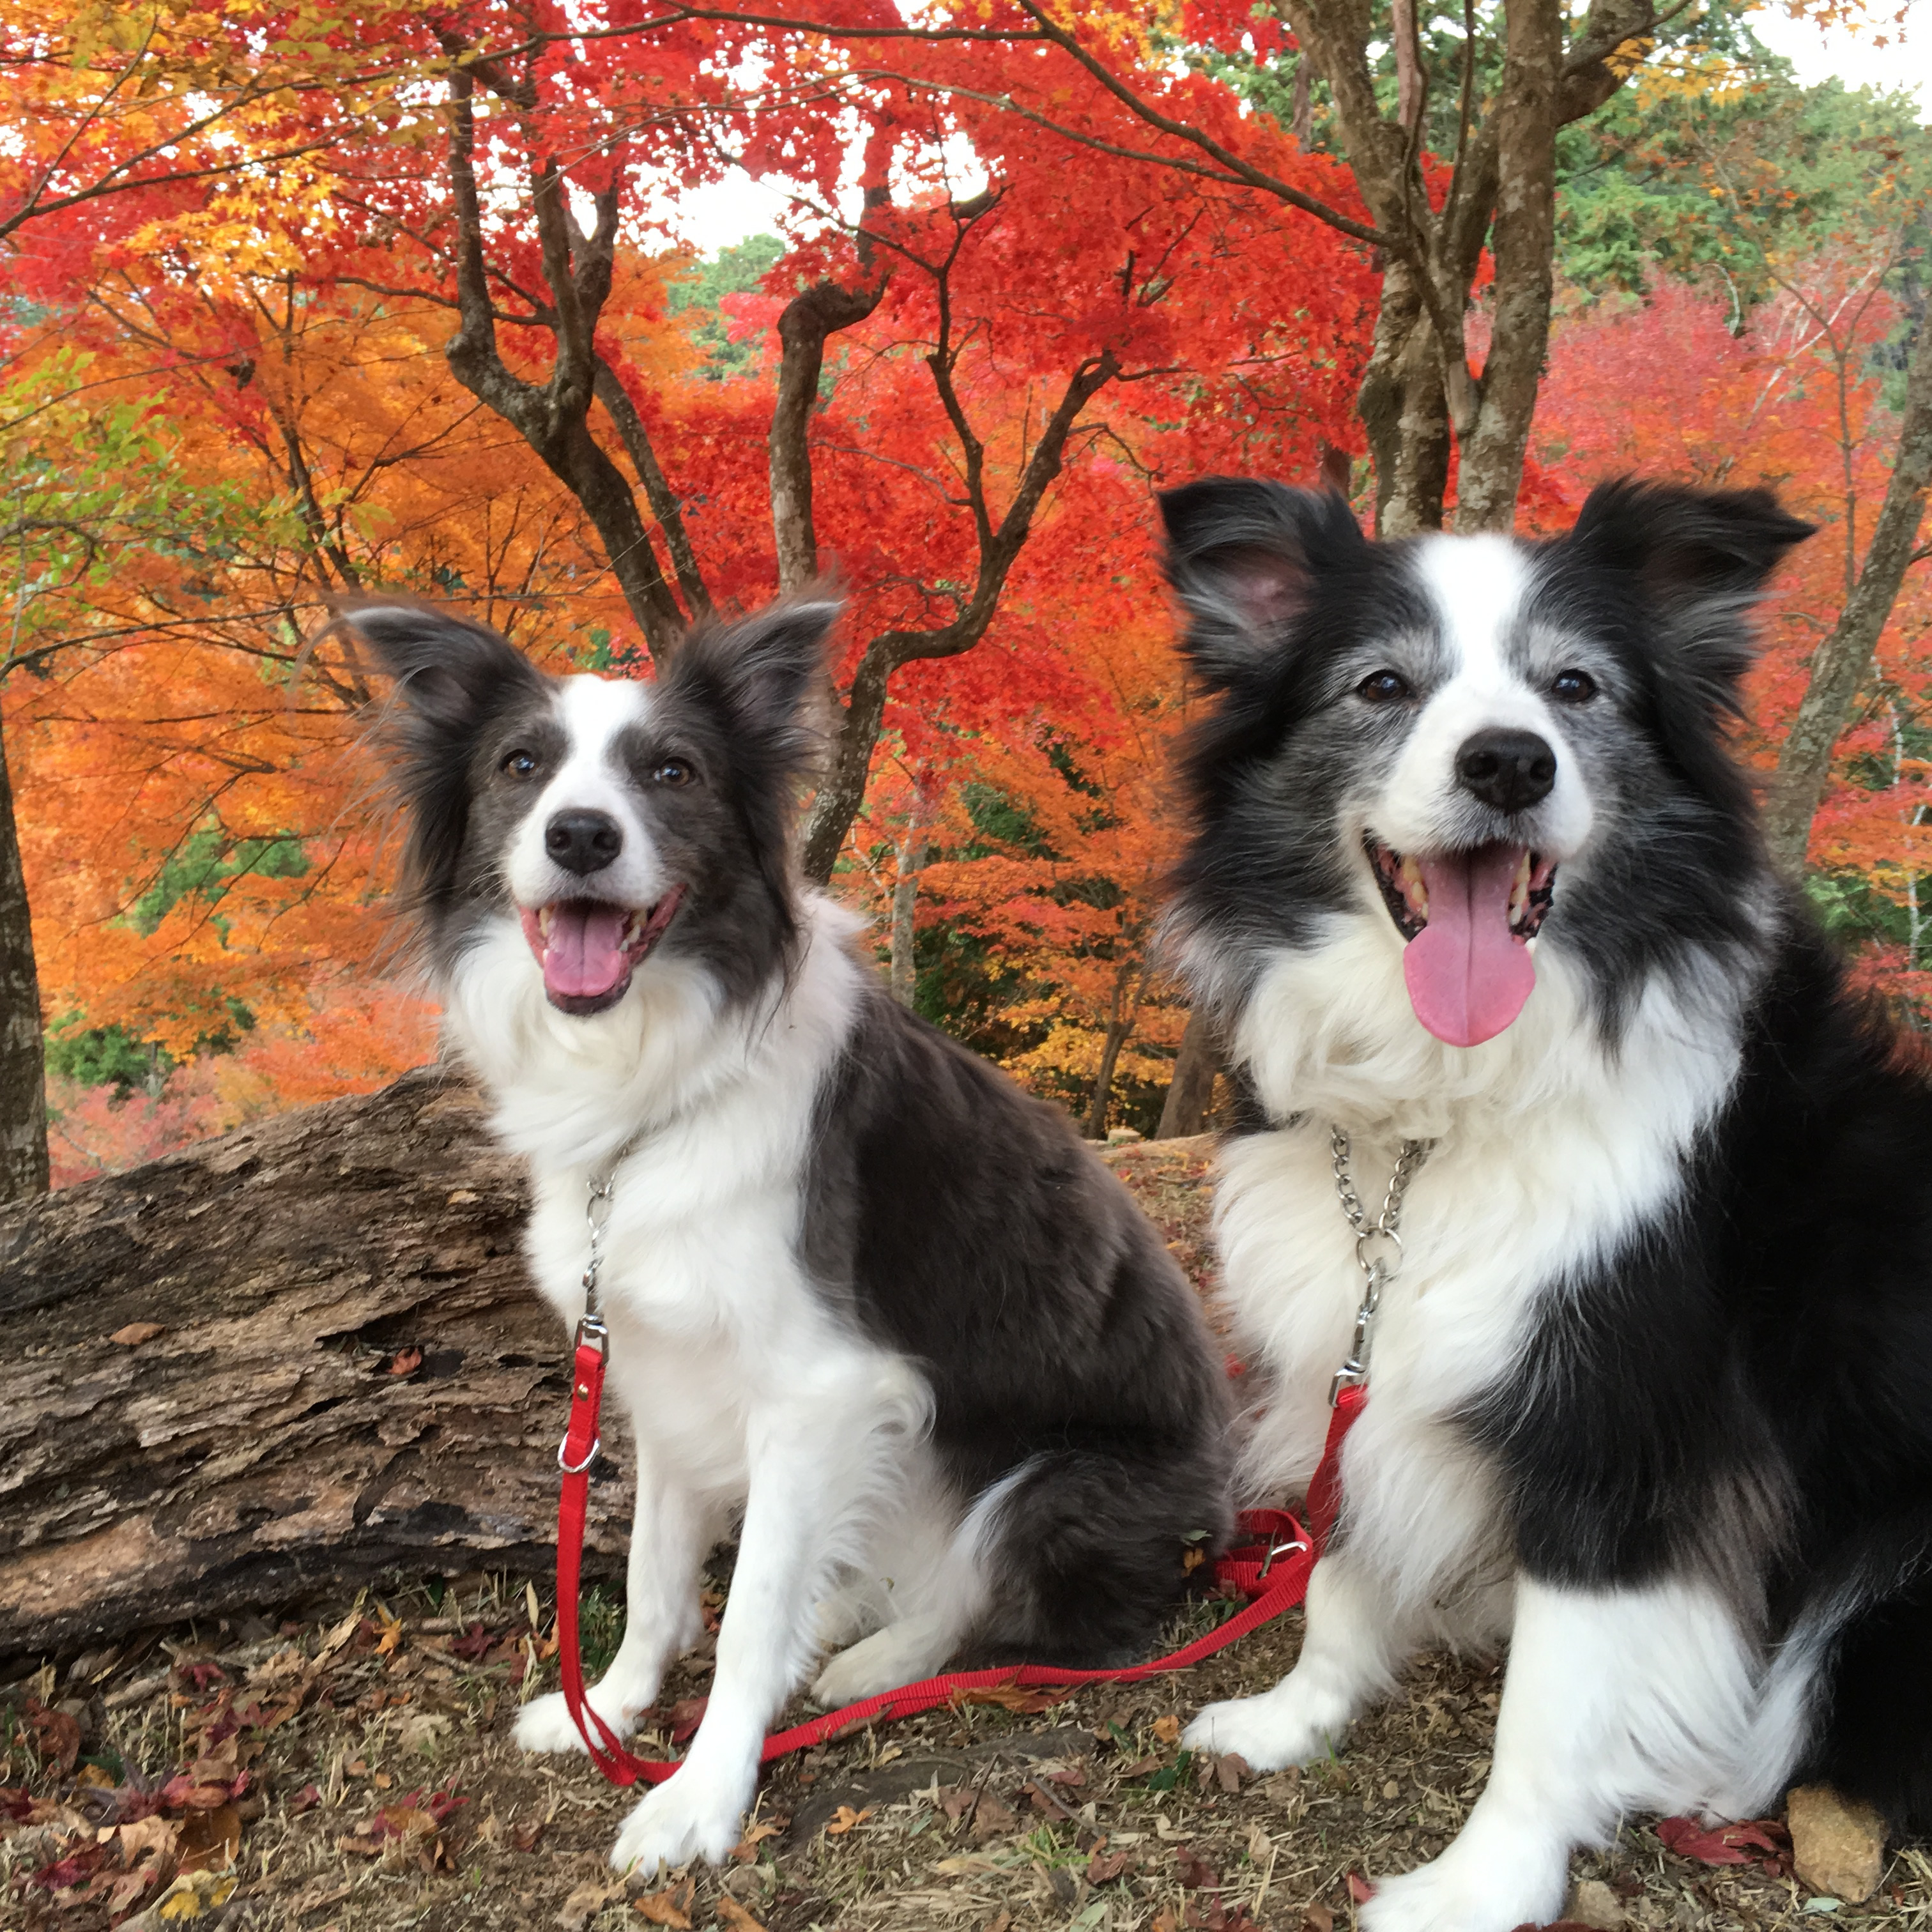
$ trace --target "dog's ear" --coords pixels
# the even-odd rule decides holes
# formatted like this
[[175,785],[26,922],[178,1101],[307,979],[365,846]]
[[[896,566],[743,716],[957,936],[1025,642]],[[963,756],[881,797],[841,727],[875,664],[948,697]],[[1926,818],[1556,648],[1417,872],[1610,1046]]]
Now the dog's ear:
[[1190,620],[1181,645],[1199,676],[1212,688],[1232,686],[1276,658],[1292,621],[1311,602],[1321,574],[1360,560],[1367,544],[1345,499],[1332,492],[1308,492],[1264,480],[1208,478],[1161,494],[1160,502],[1168,540],[1163,562],[1168,580]]
[[346,630],[369,646],[380,669],[396,680],[397,695],[408,708],[416,726],[430,735],[460,734],[500,704],[506,690],[521,694],[541,688],[541,676],[520,653],[496,632],[428,606],[374,602],[340,607],[330,630]]
[[1755,656],[1755,641],[1747,616],[1789,549],[1813,534],[1815,526],[1784,512],[1768,488],[1719,492],[1623,479],[1599,486],[1591,493],[1566,543],[1580,560],[1633,577],[1679,653],[1682,663],[1711,701],[1722,709],[1736,706],[1737,688]]
[[666,686],[718,712],[735,735],[754,741],[790,766],[807,763],[819,742],[807,722],[826,686],[826,638],[842,610],[842,602],[828,597],[778,602],[736,622],[700,625],[676,647],[665,674]]

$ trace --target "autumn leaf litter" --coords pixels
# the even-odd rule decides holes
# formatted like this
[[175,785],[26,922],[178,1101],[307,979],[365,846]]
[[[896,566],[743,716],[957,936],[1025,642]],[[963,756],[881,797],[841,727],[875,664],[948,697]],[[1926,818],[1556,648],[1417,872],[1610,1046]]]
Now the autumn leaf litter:
[[[1301,1634],[1298,1611],[1180,1678],[1048,1697],[1022,1692],[858,1732],[773,1768],[729,1868],[620,1877],[603,1861],[632,1794],[606,1786],[584,1759],[525,1758],[507,1740],[521,1699],[556,1684],[553,1604],[521,1580],[478,1577],[377,1594],[281,1622],[154,1634],[117,1650],[52,1661],[0,1688],[0,1923],[13,1932],[160,1931],[177,1924],[353,1932],[518,1927],[723,1928],[724,1932],[1014,1932],[1044,1926],[1092,1932],[1330,1932],[1353,1925],[1370,1882],[1434,1855],[1460,1828],[1486,1774],[1501,1675],[1492,1661],[1426,1659],[1399,1700],[1359,1726],[1329,1761],[1268,1776],[1180,1746],[1184,1720],[1209,1699],[1265,1688],[1292,1663]],[[1574,1924],[1734,1929],[1853,1922],[1869,1928],[1932,1926],[1932,1858],[1916,1846],[1892,1851],[1875,1898],[1863,1906],[1816,1899],[1791,1875],[1788,1838],[1777,1820],[1711,1832],[1688,1820],[1628,1820],[1612,1850],[1577,1859]],[[1124,1148],[1112,1156],[1196,1280],[1205,1275],[1204,1142]],[[668,1752],[700,1718],[713,1640],[708,1636],[669,1683],[640,1748]],[[1175,1644],[1200,1633],[1231,1606],[1204,1599],[1175,1619]],[[593,1599],[586,1622],[593,1645],[614,1642],[616,1615]],[[712,1629],[729,1582],[722,1552],[706,1604]]]

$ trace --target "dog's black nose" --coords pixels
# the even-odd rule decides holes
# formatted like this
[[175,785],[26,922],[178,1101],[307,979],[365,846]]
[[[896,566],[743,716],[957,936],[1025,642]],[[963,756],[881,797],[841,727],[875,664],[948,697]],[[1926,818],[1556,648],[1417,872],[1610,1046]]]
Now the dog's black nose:
[[622,848],[622,836],[619,825],[608,814],[596,811],[579,809],[560,812],[553,817],[545,829],[545,846],[548,856],[560,866],[575,874],[584,876],[603,868],[616,858]]
[[1515,813],[1527,809],[1546,798],[1554,786],[1557,768],[1556,755],[1545,740],[1530,730],[1497,728],[1480,731],[1466,739],[1456,756],[1455,772],[1462,787],[1484,803],[1503,813]]

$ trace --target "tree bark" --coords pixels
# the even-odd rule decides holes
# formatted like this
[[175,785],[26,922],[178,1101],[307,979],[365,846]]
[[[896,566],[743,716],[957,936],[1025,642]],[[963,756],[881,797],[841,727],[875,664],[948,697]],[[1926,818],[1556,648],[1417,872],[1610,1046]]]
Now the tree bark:
[[1155,1135],[1156,1140],[1191,1137],[1206,1130],[1213,1102],[1214,1089],[1220,1064],[1220,1046],[1212,1022],[1204,1010],[1196,1006],[1190,1013],[1176,1059],[1175,1068]]
[[778,326],[782,350],[776,395],[768,437],[770,496],[781,594],[798,594],[813,583],[819,573],[812,501],[813,476],[808,443],[809,418],[817,404],[826,337],[866,319],[877,308],[886,286],[883,275],[872,287],[850,290],[823,280],[796,295],[781,314]]
[[[486,1138],[480,1096],[439,1070],[425,1069],[376,1094],[283,1115],[136,1169],[0,1210],[0,1307],[9,1342],[0,1372],[0,1654],[58,1653],[170,1621],[286,1603],[324,1588],[489,1568],[544,1576],[552,1570],[557,1489],[554,1452],[568,1404],[567,1336],[528,1286],[518,1243],[527,1199],[520,1164]],[[600,1571],[618,1567],[628,1516],[627,1486],[606,1478],[592,1486],[590,1549]],[[111,1338],[140,1322],[162,1330],[134,1346]]]
[[1811,824],[1826,788],[1836,742],[1845,728],[1916,550],[1918,535],[1932,482],[1932,324],[1922,322],[1910,369],[1898,454],[1882,506],[1854,588],[1836,624],[1814,653],[1807,688],[1780,754],[1777,775],[1763,816],[1766,838],[1774,862],[1790,878],[1799,878],[1805,867]]
[[916,992],[916,932],[915,917],[919,877],[926,862],[928,848],[923,816],[916,808],[901,840],[892,904],[890,982],[892,996],[908,1009],[915,1007]]
[[44,1036],[30,912],[4,744],[4,730],[0,730],[0,1203],[42,1194],[50,1185],[44,1077]]

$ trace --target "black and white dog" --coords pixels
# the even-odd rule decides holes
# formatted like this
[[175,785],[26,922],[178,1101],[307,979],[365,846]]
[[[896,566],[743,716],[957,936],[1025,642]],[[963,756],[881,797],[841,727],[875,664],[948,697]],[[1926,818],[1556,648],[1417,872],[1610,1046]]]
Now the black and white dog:
[[[796,788],[814,744],[805,714],[826,676],[822,643],[838,607],[805,602],[695,632],[655,682],[542,675],[499,635],[448,615],[404,606],[356,608],[346,620],[399,682],[388,726],[407,825],[404,878],[454,1045],[493,1092],[496,1131],[530,1160],[536,1195],[527,1248],[537,1283],[568,1323],[582,1312],[587,1187],[615,1169],[602,1281],[614,1387],[634,1424],[638,1466],[625,1637],[591,1702],[620,1733],[654,1702],[667,1663],[700,1635],[700,1564],[730,1515],[742,1510],[740,1544],[707,1713],[682,1768],[630,1815],[612,1855],[620,1868],[726,1856],[754,1789],[761,1736],[825,1643],[850,1644],[817,1676],[815,1695],[836,1704],[928,1675],[953,1655],[1102,1664],[1144,1655],[1184,1582],[1189,1552],[1226,1539],[1232,1456],[1224,1375],[1195,1298],[1156,1232],[1060,1116],[890,999],[853,944],[857,921],[799,884],[792,845]],[[560,1694],[527,1706],[516,1735],[532,1750],[581,1748]]]
[[1932,1094],[1855,1001],[1796,897],[1774,878],[1726,734],[1752,652],[1751,607],[1784,550],[1809,533],[1768,496],[1610,484],[1558,542],[1441,536],[1372,544],[1341,501],[1250,481],[1204,480],[1166,497],[1170,577],[1189,619],[1185,650],[1216,699],[1188,766],[1198,819],[1172,917],[1192,982],[1224,1022],[1252,1115],[1224,1150],[1216,1216],[1239,1337],[1270,1378],[1244,1474],[1255,1492],[1305,1486],[1323,1444],[1331,1376],[1347,1352],[1363,1282],[1331,1166],[1331,1126],[1352,1136],[1354,1180],[1372,1212],[1406,1138],[1433,1142],[1406,1196],[1403,1258],[1373,1322],[1369,1400],[1345,1449],[1338,1536],[1312,1576],[1301,1659],[1274,1690],[1202,1711],[1189,1738],[1269,1768],[1321,1754],[1430,1640],[1510,1640],[1490,1778],[1463,1831],[1432,1864],[1383,1883],[1363,1917],[1373,1932],[1498,1932],[1560,1914],[1570,1849],[1610,1834],[1627,1810],[1753,1816],[1810,1776],[1872,1801],[1899,1825],[1932,1823]]

